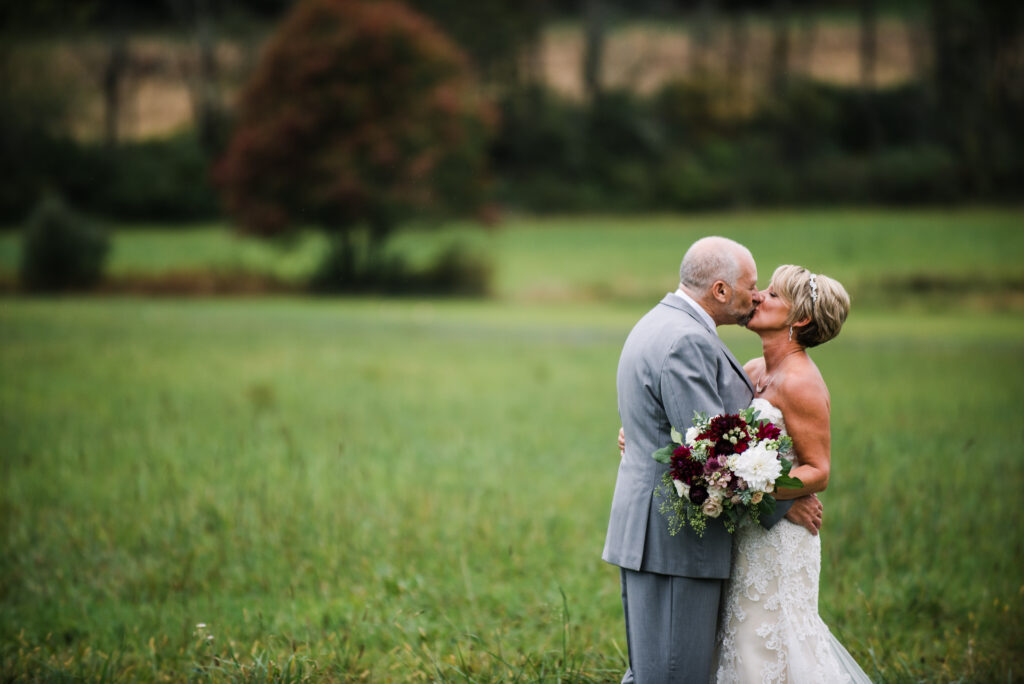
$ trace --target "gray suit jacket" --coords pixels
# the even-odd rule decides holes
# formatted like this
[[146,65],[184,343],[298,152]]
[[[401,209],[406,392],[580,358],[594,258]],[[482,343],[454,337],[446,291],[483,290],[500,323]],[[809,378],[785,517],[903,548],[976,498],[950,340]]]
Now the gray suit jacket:
[[[674,537],[669,534],[667,522],[658,511],[660,501],[653,495],[667,467],[650,457],[654,451],[670,443],[670,430],[673,426],[682,433],[691,425],[695,410],[711,415],[736,412],[749,405],[754,391],[742,367],[722,341],[691,306],[675,294],[669,294],[636,324],[625,342],[617,372],[618,409],[626,437],[626,450],[620,463],[602,559],[627,569],[661,574],[702,578],[728,578],[731,564],[731,538],[720,521],[709,520],[703,537],[699,537],[687,526]],[[789,505],[779,505],[771,520],[763,521],[768,527],[783,516]]]

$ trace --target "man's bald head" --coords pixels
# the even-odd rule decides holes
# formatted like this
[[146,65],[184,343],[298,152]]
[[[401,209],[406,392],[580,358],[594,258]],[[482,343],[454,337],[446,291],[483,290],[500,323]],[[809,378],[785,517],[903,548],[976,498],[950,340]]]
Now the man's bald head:
[[687,251],[680,266],[680,283],[686,291],[698,296],[705,294],[716,281],[723,281],[729,285],[734,286],[746,263],[753,263],[753,257],[748,249],[735,241],[723,237],[711,236],[696,241]]
[[757,274],[755,261],[747,248],[730,239],[714,236],[700,239],[692,245],[683,258],[680,269],[680,287],[710,315],[717,325],[738,323],[743,326],[749,321],[762,298],[756,287]]

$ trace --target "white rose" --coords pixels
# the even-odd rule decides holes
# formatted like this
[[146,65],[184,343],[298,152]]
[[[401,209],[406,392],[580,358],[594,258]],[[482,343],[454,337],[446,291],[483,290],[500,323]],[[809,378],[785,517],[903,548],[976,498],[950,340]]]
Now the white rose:
[[723,512],[723,508],[720,498],[709,497],[702,506],[702,512],[709,517],[716,518]]
[[680,480],[676,479],[673,479],[673,483],[679,497],[689,499],[689,486]]
[[710,498],[714,499],[720,502],[725,498],[726,492],[725,488],[717,487],[711,487],[708,490],[709,499]]
[[752,495],[751,500],[752,504],[756,505],[762,501],[764,493],[757,491]]
[[691,427],[686,430],[685,437],[685,443],[691,447],[695,445],[698,436],[701,432],[695,427]]

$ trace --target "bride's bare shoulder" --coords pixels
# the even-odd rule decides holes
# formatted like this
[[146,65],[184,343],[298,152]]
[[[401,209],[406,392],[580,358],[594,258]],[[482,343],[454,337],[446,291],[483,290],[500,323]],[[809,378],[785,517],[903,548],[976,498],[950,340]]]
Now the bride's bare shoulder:
[[763,373],[765,366],[765,362],[763,357],[758,357],[750,360],[744,364],[744,370],[750,378]]
[[814,405],[823,406],[827,412],[830,402],[830,397],[828,389],[823,377],[815,364],[808,359],[807,363],[800,364],[788,370],[779,388],[779,392],[782,396],[784,403],[793,408],[801,407],[806,409]]

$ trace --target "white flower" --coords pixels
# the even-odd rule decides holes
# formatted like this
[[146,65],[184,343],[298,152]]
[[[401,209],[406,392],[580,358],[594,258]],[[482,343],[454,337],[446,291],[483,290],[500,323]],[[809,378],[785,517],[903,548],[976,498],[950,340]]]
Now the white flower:
[[673,479],[673,483],[675,486],[677,493],[680,498],[684,498],[689,499],[689,492],[690,486],[681,481],[677,479]]
[[695,445],[697,438],[701,431],[695,427],[691,427],[686,430],[685,437],[685,443],[692,447]]
[[714,499],[720,502],[724,499],[727,492],[724,488],[718,487],[710,487],[708,490],[709,499],[710,498]]
[[749,488],[756,491],[770,492],[774,481],[782,474],[782,465],[777,457],[776,452],[767,450],[761,443],[749,448],[744,452],[730,459],[730,468],[747,483]]
[[702,512],[709,517],[716,518],[723,512],[723,507],[720,498],[709,496],[702,506]]
[[755,505],[759,504],[762,500],[764,495],[762,491],[757,491],[752,495],[751,500],[751,504]]

